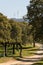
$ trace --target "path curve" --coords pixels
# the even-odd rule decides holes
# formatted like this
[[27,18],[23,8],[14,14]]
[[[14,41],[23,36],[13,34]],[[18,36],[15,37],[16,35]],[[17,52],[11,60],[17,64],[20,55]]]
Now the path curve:
[[38,51],[35,53],[39,53],[39,54],[39,55],[35,55],[33,56],[21,58],[18,60],[11,60],[7,62],[3,63],[0,63],[0,65],[22,65],[20,64],[25,65],[27,64],[30,65],[34,63],[35,63],[42,58],[43,58],[43,55],[40,55],[40,52],[41,53],[43,53],[43,49],[42,51]]

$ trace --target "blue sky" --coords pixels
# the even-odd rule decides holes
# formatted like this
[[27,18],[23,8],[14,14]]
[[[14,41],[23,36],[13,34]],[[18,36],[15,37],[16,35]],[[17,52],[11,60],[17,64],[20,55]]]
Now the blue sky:
[[21,17],[25,15],[27,11],[26,7],[29,3],[30,0],[0,0],[0,12],[7,16],[7,17],[12,18],[23,18]]

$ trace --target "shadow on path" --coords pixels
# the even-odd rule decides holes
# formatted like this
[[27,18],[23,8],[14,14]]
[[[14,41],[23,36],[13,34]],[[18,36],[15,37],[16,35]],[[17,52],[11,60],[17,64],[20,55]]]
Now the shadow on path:
[[28,58],[22,59],[24,58],[20,58],[16,59],[16,60],[24,62],[38,62],[36,61],[41,60],[41,58]]

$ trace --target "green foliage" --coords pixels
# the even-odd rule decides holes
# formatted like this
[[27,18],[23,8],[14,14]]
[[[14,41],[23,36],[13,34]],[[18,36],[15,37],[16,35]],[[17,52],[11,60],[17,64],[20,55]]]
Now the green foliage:
[[1,13],[0,14],[0,42],[3,43],[7,43],[5,42],[12,43],[22,43],[23,44],[28,43],[29,39],[28,34],[28,22],[17,22],[11,19],[9,19]]
[[32,33],[34,40],[37,41],[43,40],[43,4],[42,0],[30,0],[30,6],[27,6],[27,19],[29,19],[30,23],[28,24],[33,26],[32,27],[30,30],[30,35]]
[[3,39],[6,43],[10,38],[10,25],[8,21],[7,17],[6,17],[2,14],[0,12],[0,40]]

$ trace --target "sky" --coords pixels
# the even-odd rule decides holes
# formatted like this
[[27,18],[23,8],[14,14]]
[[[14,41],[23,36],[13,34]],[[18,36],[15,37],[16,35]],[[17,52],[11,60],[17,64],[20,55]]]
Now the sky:
[[0,0],[0,13],[2,13],[6,16],[10,18],[22,18],[27,12],[26,6],[29,5],[29,1],[31,0]]

